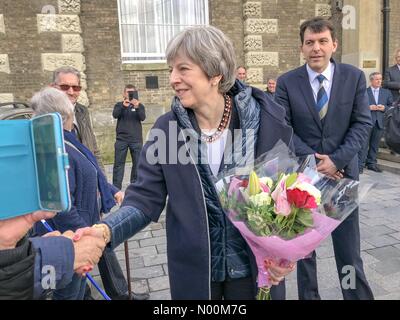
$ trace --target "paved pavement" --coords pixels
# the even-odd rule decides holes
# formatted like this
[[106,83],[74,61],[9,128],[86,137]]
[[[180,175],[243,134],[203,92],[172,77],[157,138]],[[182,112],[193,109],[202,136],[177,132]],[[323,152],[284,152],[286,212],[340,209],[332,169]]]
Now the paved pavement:
[[[360,209],[360,224],[362,257],[367,278],[374,293],[376,299],[400,300],[400,176],[389,172],[377,173],[367,170],[361,176],[361,183],[376,183],[375,187],[362,202]],[[150,299],[169,300],[170,298],[166,249],[165,217],[163,213],[158,223],[153,223],[129,240],[129,245],[131,276],[131,281],[134,292],[150,292]],[[337,300],[342,299],[331,240],[329,237],[317,250],[318,264],[318,281],[322,299],[328,299]],[[287,299],[297,299],[296,271],[287,278]],[[125,272],[124,248],[121,244],[116,251],[122,267]],[[126,186],[131,167],[127,165],[125,173],[124,185]],[[110,180],[112,175],[112,166],[106,166],[107,173]],[[101,283],[97,270],[94,270],[93,275]]]

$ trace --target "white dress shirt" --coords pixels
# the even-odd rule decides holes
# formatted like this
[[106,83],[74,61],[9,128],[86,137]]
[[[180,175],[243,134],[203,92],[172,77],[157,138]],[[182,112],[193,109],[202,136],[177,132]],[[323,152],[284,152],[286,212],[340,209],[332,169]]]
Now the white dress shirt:
[[379,97],[379,87],[377,88],[371,87],[371,91],[372,90],[375,101],[375,104],[378,105]]

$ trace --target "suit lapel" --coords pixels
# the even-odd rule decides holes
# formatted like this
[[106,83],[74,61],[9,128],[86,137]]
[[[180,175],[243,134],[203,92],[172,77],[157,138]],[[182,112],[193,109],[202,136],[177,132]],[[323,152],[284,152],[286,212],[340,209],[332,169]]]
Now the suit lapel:
[[[371,87],[369,87],[368,86],[367,91],[369,97],[369,101],[374,101],[375,103],[375,98],[372,91]],[[380,96],[380,93],[379,94]]]
[[318,113],[315,106],[316,104],[310,83],[306,67],[306,65],[304,65],[300,70],[299,76],[301,79],[299,82],[300,90],[304,96],[305,102],[317,125],[320,130],[322,131],[322,124]]

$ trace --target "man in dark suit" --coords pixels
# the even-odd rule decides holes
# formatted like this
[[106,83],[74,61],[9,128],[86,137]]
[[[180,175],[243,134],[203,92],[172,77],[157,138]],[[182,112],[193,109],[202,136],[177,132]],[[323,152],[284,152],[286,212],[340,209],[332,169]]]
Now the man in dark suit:
[[377,172],[381,172],[381,169],[377,165],[377,153],[379,148],[379,144],[384,132],[384,114],[387,109],[393,105],[393,98],[391,93],[389,90],[381,88],[382,82],[382,74],[378,72],[374,72],[369,77],[371,86],[367,88],[369,103],[369,109],[371,110],[371,114],[373,126],[369,138],[359,153],[359,169],[361,174],[365,165],[370,170]]
[[[287,121],[294,129],[293,139],[297,156],[314,154],[318,161],[317,170],[333,179],[339,179],[344,176],[357,180],[359,175],[357,153],[364,144],[371,127],[371,119],[366,92],[366,83],[364,74],[355,67],[335,62],[331,57],[337,48],[337,40],[333,25],[327,20],[317,17],[303,23],[300,28],[301,48],[306,64],[283,75],[278,79],[275,100],[286,108]],[[366,279],[360,254],[359,217],[357,208],[332,234],[336,263],[344,299],[373,299],[373,295]],[[298,287],[299,299],[320,299],[318,288],[316,270],[316,255],[314,251],[311,257],[298,262]],[[271,290],[273,299],[285,299],[284,283]],[[351,276],[354,286],[347,287],[346,281]]]
[[391,90],[393,98],[396,101],[400,96],[400,49],[399,47],[396,51],[395,56],[395,62],[396,64],[386,70],[384,78],[384,87]]

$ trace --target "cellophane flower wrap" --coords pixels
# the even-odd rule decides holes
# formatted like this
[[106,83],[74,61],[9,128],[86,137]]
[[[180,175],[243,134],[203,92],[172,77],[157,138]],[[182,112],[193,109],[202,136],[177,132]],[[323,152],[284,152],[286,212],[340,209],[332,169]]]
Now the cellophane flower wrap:
[[255,256],[258,268],[258,284],[259,290],[258,299],[269,299],[270,282],[267,271],[264,267],[264,259],[272,259],[281,266],[286,266],[306,257],[314,251],[322,241],[334,231],[358,205],[359,182],[345,178],[335,181],[317,172],[315,159],[312,155],[302,160],[294,156],[283,142],[278,142],[272,150],[258,158],[253,165],[242,168],[236,168],[221,173],[218,177],[216,187],[220,201],[228,218],[240,232]]

